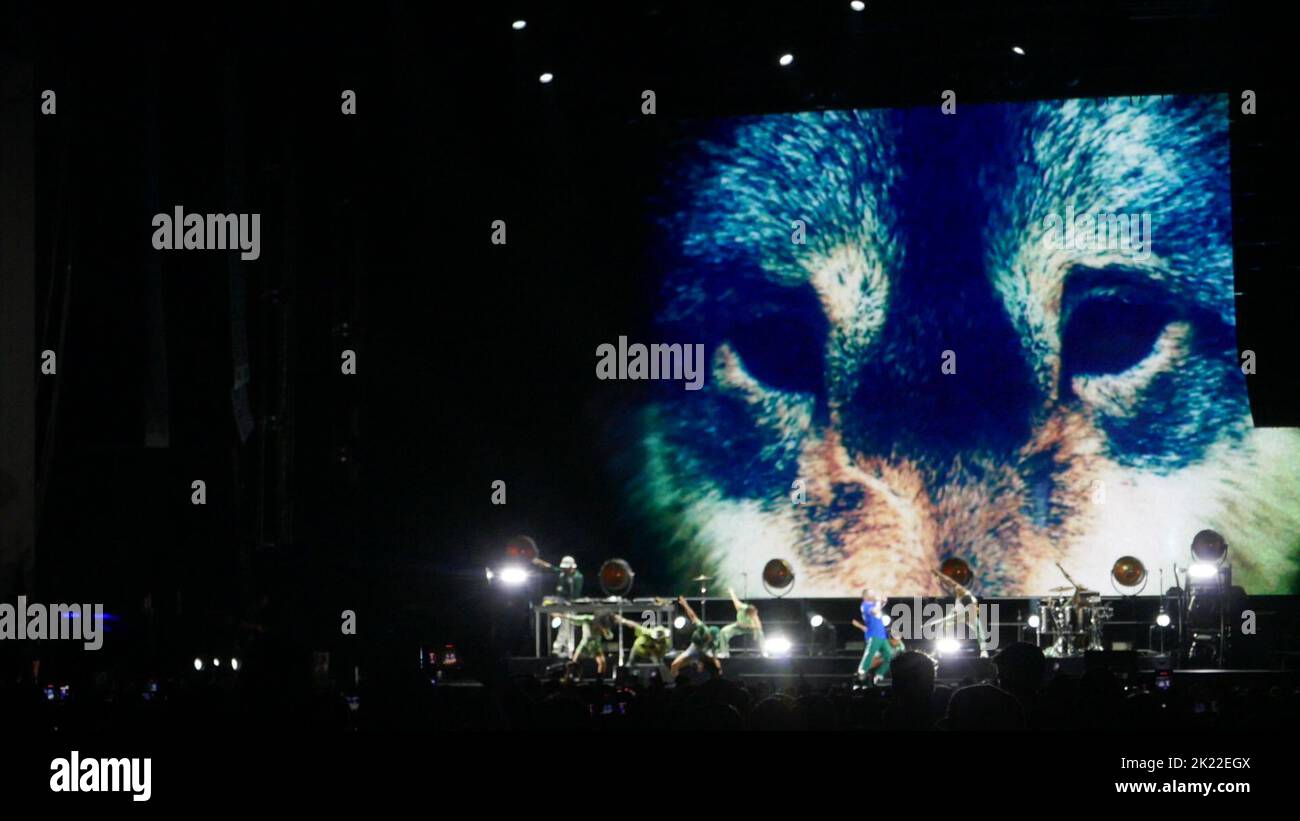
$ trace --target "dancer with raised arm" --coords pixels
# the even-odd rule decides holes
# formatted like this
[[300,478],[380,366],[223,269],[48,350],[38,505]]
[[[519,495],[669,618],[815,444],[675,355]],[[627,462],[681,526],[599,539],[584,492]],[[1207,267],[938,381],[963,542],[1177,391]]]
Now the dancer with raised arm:
[[690,639],[690,646],[675,658],[670,669],[672,674],[676,675],[689,664],[696,663],[713,670],[717,673],[721,674],[721,665],[716,656],[716,649],[718,642],[718,629],[706,625],[695,613],[682,595],[676,599],[694,626]]
[[883,606],[886,600],[875,591],[869,588],[863,590],[861,606],[862,621],[853,620],[854,625],[863,631],[866,645],[858,672],[858,679],[865,681],[871,673],[871,662],[876,654],[881,654],[882,661],[871,680],[875,684],[881,683],[888,674],[895,651],[889,639],[888,631],[883,620]]
[[753,637],[756,646],[761,654],[765,655],[763,628],[756,606],[742,601],[737,597],[733,589],[727,589],[737,613],[735,621],[724,626],[719,633],[719,649],[717,654],[718,658],[728,658],[730,654],[730,642],[736,635],[749,635]]

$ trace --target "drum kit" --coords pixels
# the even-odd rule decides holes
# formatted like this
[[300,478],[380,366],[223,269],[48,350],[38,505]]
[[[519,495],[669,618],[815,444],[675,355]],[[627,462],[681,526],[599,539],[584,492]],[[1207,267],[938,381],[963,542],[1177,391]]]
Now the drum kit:
[[1102,626],[1113,614],[1113,608],[1101,603],[1100,593],[1064,586],[1056,588],[1051,592],[1072,591],[1066,594],[1044,598],[1041,603],[1040,617],[1042,622],[1041,632],[1052,639],[1051,645],[1044,650],[1044,655],[1055,658],[1081,655],[1088,650],[1102,650]]
[[1087,651],[1103,650],[1102,627],[1114,614],[1113,607],[1103,603],[1099,592],[1090,590],[1078,584],[1058,563],[1058,567],[1069,583],[1049,590],[1053,595],[1042,598],[1040,605],[1040,634],[1048,636],[1053,643],[1043,651],[1045,656],[1055,658],[1083,655]]

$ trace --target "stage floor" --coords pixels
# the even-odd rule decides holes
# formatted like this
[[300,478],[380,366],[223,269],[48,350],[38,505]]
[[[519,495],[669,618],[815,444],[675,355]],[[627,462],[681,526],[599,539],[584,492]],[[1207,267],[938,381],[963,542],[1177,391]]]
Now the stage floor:
[[[1177,684],[1198,680],[1228,686],[1242,685],[1293,686],[1300,683],[1300,670],[1232,669],[1175,669],[1175,660],[1167,655],[1135,651],[1101,651],[1079,656],[1047,659],[1045,682],[1057,675],[1079,676],[1091,669],[1109,669],[1123,680],[1133,683],[1152,682],[1163,673]],[[860,656],[842,654],[822,656],[791,656],[771,658],[749,655],[738,655],[722,660],[723,677],[741,680],[764,680],[776,686],[787,687],[803,682],[827,685],[852,682],[860,661]],[[991,659],[965,657],[940,657],[936,674],[936,683],[952,685],[996,678],[996,668]],[[556,658],[516,657],[509,660],[510,675],[528,675],[544,678],[563,670],[564,660]],[[653,665],[638,665],[635,669],[638,678],[646,678],[657,668]],[[583,661],[583,678],[595,677],[594,661]]]

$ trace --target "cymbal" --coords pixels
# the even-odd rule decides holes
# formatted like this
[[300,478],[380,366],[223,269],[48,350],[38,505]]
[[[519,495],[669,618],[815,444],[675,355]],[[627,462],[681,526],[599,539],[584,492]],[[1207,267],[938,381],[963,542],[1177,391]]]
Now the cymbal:
[[1069,592],[1079,589],[1072,585],[1063,585],[1065,586],[1060,586],[1049,589],[1048,593],[1049,592]]

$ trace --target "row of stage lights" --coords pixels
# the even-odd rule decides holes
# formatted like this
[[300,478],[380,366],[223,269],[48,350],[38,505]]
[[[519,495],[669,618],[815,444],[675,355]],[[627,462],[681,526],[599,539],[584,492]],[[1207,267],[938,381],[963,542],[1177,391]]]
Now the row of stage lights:
[[[202,672],[207,665],[202,657],[195,657],[193,661],[193,667],[196,672]],[[229,666],[231,670],[237,672],[240,668],[241,663],[238,658],[232,657],[229,661]],[[211,668],[218,669],[222,667],[222,660],[218,657],[211,658]]]
[[[793,54],[788,52],[780,55],[777,59],[777,64],[783,68],[791,66],[794,62],[795,58]],[[860,13],[866,11],[866,3],[862,0],[852,0],[848,5],[853,12]],[[525,19],[516,19],[511,24],[511,28],[518,33],[526,30],[528,24]],[[547,70],[539,75],[539,82],[543,84],[549,84],[554,81],[555,75]],[[1015,54],[1022,57],[1026,55],[1024,48],[1018,45],[1013,45],[1010,50]]]
[[[1195,561],[1185,569],[1189,588],[1226,587],[1231,583],[1230,567],[1226,562],[1228,546],[1223,537],[1213,530],[1202,530],[1194,537],[1190,551]],[[509,542],[505,551],[508,563],[498,570],[486,568],[486,577],[489,582],[499,581],[509,587],[519,587],[531,577],[526,567],[540,556],[536,543],[529,536],[519,536]],[[1117,593],[1126,596],[1138,595],[1145,587],[1150,576],[1144,563],[1135,556],[1125,555],[1117,559],[1112,566],[1110,577]],[[624,559],[615,558],[604,561],[598,573],[598,582],[607,595],[616,596],[630,592],[635,573]],[[779,597],[793,590],[795,578],[793,567],[784,559],[770,559],[762,570],[763,584],[770,594]],[[968,563],[959,558],[950,558],[943,563],[940,572],[960,585],[970,585],[974,575]],[[1168,626],[1169,616],[1162,610],[1157,622],[1161,627]],[[814,614],[812,628],[821,626],[822,616]]]

